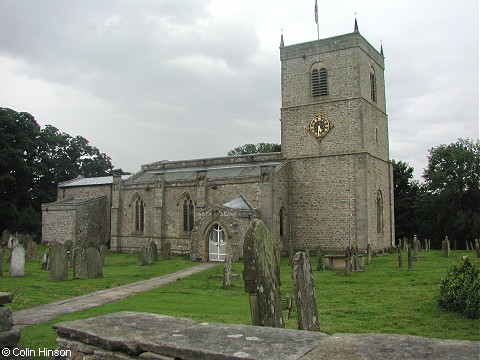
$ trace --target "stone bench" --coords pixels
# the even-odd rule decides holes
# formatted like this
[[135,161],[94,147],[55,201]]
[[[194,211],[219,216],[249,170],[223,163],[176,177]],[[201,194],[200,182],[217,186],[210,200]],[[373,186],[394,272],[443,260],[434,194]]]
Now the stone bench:
[[57,343],[60,351],[70,351],[72,359],[164,359],[300,359],[304,360],[323,359],[402,359],[476,359],[480,351],[480,342],[430,339],[421,337],[396,335],[358,334],[337,334],[330,336],[323,333],[253,326],[209,323],[199,323],[192,320],[148,313],[120,312],[89,319],[60,323],[53,326],[58,335]]

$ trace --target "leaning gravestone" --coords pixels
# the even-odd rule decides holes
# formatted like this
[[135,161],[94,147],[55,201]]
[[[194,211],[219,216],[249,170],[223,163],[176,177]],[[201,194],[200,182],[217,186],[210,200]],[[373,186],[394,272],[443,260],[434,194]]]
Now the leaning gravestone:
[[171,243],[168,241],[167,241],[163,244],[162,251],[162,255],[164,260],[169,260],[171,256]]
[[11,250],[10,269],[10,276],[15,277],[21,277],[25,275],[25,252],[24,248],[22,244],[18,244]]
[[88,278],[99,278],[103,277],[103,271],[101,263],[101,259],[99,251],[95,247],[91,247],[86,250],[87,273]]
[[400,243],[397,247],[397,253],[398,263],[398,267],[401,268],[403,267],[403,264],[402,251]]
[[293,262],[292,272],[293,286],[296,299],[298,328],[300,330],[315,331],[319,331],[319,323],[314,280],[309,260],[304,252],[299,252],[294,255]]
[[38,251],[38,246],[36,242],[34,241],[30,241],[28,244],[26,253],[26,257],[27,261],[33,261],[36,259]]
[[83,279],[88,278],[87,263],[86,250],[81,246],[75,246],[72,250],[71,254],[73,262],[73,279]]
[[282,309],[279,289],[280,283],[278,265],[275,248],[271,234],[265,224],[260,219],[254,219],[246,232],[245,236],[243,253],[244,263],[244,268],[243,275],[245,286],[245,291],[249,293],[252,324],[254,325],[274,327],[283,327]]
[[67,264],[67,254],[65,245],[61,243],[53,243],[50,248],[49,252],[50,260],[49,271],[50,269],[50,281],[65,281],[68,279]]

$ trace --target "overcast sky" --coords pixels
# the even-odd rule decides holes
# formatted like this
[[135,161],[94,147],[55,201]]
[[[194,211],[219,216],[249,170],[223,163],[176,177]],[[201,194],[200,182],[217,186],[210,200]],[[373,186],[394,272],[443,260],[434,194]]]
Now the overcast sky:
[[[132,172],[140,171],[140,165],[165,159],[174,160],[224,156],[230,149],[247,143],[280,142],[280,74],[279,45],[282,28],[286,45],[316,40],[317,34],[312,0],[0,0],[0,106],[31,113],[43,128],[48,123],[73,136],[80,135],[111,157],[115,167]],[[392,159],[405,161],[415,168],[415,177],[419,179],[427,163],[428,148],[465,138],[478,139],[479,132],[479,0],[363,0],[318,0],[321,39],[352,32],[356,12],[360,33],[378,50],[383,43],[386,68],[387,113],[389,117],[390,155]]]

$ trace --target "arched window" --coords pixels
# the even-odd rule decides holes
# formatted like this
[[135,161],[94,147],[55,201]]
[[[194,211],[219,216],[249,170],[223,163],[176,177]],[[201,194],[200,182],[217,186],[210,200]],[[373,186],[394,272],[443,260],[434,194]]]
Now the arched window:
[[312,69],[311,74],[311,93],[312,97],[328,96],[327,71],[325,67],[318,68],[318,65]]
[[380,190],[378,190],[377,193],[376,203],[377,221],[377,233],[382,234],[383,234],[383,198],[382,194]]
[[376,81],[375,72],[372,66],[370,69],[370,81],[371,99],[374,103],[375,102],[377,101],[376,90]]
[[183,200],[183,231],[185,232],[189,232],[193,230],[194,222],[194,204],[192,199],[188,196]]
[[133,213],[134,225],[134,230],[138,232],[144,232],[145,226],[145,211],[146,205],[138,194],[134,197],[133,203],[133,207],[134,215]]
[[279,226],[280,236],[284,236],[284,229],[285,223],[284,225],[285,219],[285,210],[283,207],[280,209],[279,216]]

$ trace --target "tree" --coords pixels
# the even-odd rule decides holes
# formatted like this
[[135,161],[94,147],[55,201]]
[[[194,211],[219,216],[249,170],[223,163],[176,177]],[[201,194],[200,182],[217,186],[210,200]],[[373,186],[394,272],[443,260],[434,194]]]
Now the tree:
[[437,238],[442,238],[446,235],[451,239],[456,239],[459,245],[463,246],[465,240],[471,241],[480,236],[480,142],[467,139],[460,139],[455,143],[448,145],[443,144],[429,150],[428,165],[424,172],[423,176],[426,182],[426,190],[429,195],[425,196],[430,203],[428,209],[430,216],[435,219],[436,228],[431,230]]
[[246,144],[242,146],[234,148],[227,153],[228,156],[234,156],[252,154],[264,153],[277,152],[281,152],[281,145],[273,143],[259,143],[257,144]]
[[418,234],[419,226],[417,215],[417,201],[420,189],[418,181],[413,179],[413,173],[414,169],[404,162],[392,160],[393,170],[394,194],[395,233],[397,238],[412,238],[414,234]]
[[42,130],[32,115],[24,112],[19,112],[6,108],[0,108],[0,230],[7,229],[11,232],[16,231],[33,234],[40,234],[41,222],[40,212],[42,203],[55,201],[58,183],[75,178],[81,175],[87,177],[101,176],[123,173],[122,169],[114,170],[111,160],[108,156],[89,144],[88,140],[80,136],[72,137],[47,124]]

